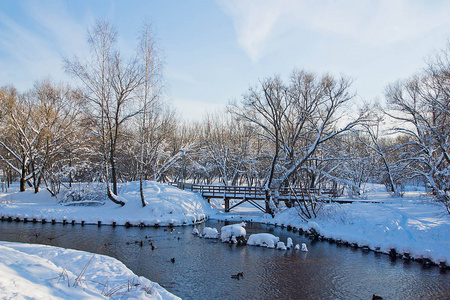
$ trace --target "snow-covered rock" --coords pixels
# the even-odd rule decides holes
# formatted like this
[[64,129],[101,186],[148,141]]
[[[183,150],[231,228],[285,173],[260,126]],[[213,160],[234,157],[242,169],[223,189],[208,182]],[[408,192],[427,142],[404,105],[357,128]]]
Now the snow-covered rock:
[[278,251],[279,250],[287,250],[286,245],[285,246],[284,242],[278,242],[276,247]]
[[196,228],[194,228],[192,232],[193,235],[197,235],[198,237],[199,233],[199,230]]
[[259,234],[254,234],[250,235],[248,241],[247,240],[247,245],[252,245],[265,247],[270,248],[275,248],[276,245],[279,241],[279,237],[277,237],[271,234],[267,233],[257,233]]
[[216,228],[206,227],[205,227],[203,231],[203,237],[206,238],[215,239],[219,238],[219,234]]
[[302,243],[301,251],[308,252],[308,249],[306,244],[304,243]]
[[246,230],[245,229],[246,223],[242,222],[242,223],[223,226],[221,229],[221,238],[222,242],[233,242],[233,236],[235,241],[237,239],[235,238],[240,238],[245,239],[246,234]]
[[291,249],[293,246],[293,242],[291,238],[289,237],[288,236],[286,245],[287,249]]

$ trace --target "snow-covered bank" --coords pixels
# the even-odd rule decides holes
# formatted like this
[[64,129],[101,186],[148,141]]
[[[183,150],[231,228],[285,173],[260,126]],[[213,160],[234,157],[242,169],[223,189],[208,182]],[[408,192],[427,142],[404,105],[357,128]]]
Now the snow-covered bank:
[[432,201],[431,197],[419,192],[406,192],[402,198],[392,198],[389,194],[378,188],[367,194],[367,199],[378,203],[328,204],[324,206],[318,217],[307,222],[302,221],[295,208],[286,209],[277,214],[273,219],[269,216],[265,216],[262,221],[269,224],[275,224],[294,227],[307,231],[314,229],[319,235],[336,240],[340,240],[356,244],[360,247],[367,246],[371,249],[387,253],[392,249],[401,254],[407,253],[414,258],[427,258],[437,264],[444,262],[448,267],[450,263],[450,217],[442,204]]
[[200,195],[180,190],[174,187],[154,182],[145,182],[144,196],[148,205],[143,208],[141,202],[138,182],[131,182],[120,185],[119,195],[122,200],[126,201],[126,205],[122,207],[115,204],[108,200],[104,205],[96,206],[65,206],[57,203],[57,199],[44,190],[36,194],[31,190],[19,193],[16,185],[7,193],[0,193],[0,216],[22,219],[26,218],[31,221],[31,219],[61,222],[65,221],[70,223],[73,219],[77,223],[85,222],[85,224],[98,224],[99,220],[103,224],[109,224],[124,225],[128,223],[132,225],[159,226],[168,226],[191,225],[206,219],[215,212],[206,201]]
[[138,277],[121,262],[113,258],[107,256],[49,246],[4,242],[0,242],[0,294],[2,299],[106,299],[110,297],[114,299],[180,299],[157,284],[143,277]]

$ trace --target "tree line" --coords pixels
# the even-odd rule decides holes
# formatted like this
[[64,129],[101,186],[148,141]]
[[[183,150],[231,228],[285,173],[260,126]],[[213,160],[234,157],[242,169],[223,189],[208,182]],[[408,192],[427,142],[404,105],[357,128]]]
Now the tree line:
[[19,180],[21,192],[29,185],[37,192],[43,187],[56,196],[62,187],[70,188],[74,182],[105,182],[107,196],[117,204],[125,205],[118,196],[118,183],[139,180],[142,204],[146,204],[142,190],[146,180],[165,182],[187,181],[200,184],[247,185],[265,187],[267,201],[276,208],[279,203],[271,191],[284,187],[324,188],[331,187],[357,195],[366,182],[382,183],[395,196],[401,196],[406,184],[422,184],[449,208],[450,71],[449,47],[433,56],[423,71],[407,79],[390,84],[385,91],[386,105],[354,104],[358,98],[352,90],[352,80],[344,76],[320,75],[302,70],[294,70],[287,81],[277,76],[262,79],[243,94],[240,100],[229,104],[226,110],[207,114],[201,122],[181,123],[175,111],[163,99],[163,65],[150,24],[144,25],[139,35],[135,52],[129,57],[123,57],[117,46],[117,31],[109,22],[99,21],[87,32],[91,56],[64,58],[64,69],[80,83],[76,86],[54,82],[50,79],[38,80],[29,91],[21,93],[11,85],[0,88],[0,167],[5,181]]

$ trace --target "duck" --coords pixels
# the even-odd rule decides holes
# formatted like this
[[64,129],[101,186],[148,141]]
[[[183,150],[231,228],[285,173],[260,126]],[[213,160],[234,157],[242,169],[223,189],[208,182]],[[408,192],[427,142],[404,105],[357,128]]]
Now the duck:
[[231,275],[231,278],[236,279],[238,279],[239,281],[240,277],[243,277],[243,272],[239,272],[239,273]]

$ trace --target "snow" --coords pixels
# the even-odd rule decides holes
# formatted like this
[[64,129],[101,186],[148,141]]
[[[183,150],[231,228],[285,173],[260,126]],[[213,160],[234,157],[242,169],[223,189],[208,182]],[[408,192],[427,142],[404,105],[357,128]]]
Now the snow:
[[308,252],[308,249],[306,244],[304,243],[302,243],[301,250],[301,251]]
[[157,284],[143,277],[138,277],[121,262],[111,257],[79,251],[42,245],[35,245],[5,242],[0,242],[0,294],[2,299],[105,299],[109,297],[124,299],[181,299],[167,291]]
[[219,238],[219,233],[217,229],[216,228],[206,227],[205,227],[203,231],[203,237],[206,238],[215,239]]
[[399,254],[407,253],[414,258],[427,258],[437,264],[444,262],[450,266],[450,217],[442,203],[436,202],[430,196],[419,190],[409,188],[401,198],[394,198],[384,190],[382,186],[374,185],[361,201],[356,200],[353,204],[325,204],[317,217],[306,222],[300,218],[296,208],[284,209],[273,218],[269,216],[262,216],[260,221],[270,224],[275,224],[295,227],[307,231],[313,229],[316,233],[325,237],[356,244],[360,247],[366,246],[372,250],[380,249],[379,251],[388,254],[392,248]]
[[292,238],[288,237],[290,238],[287,238],[286,248],[287,247],[289,249],[291,249],[293,247],[293,243]]
[[276,247],[278,251],[279,250],[285,250],[283,251],[287,250],[287,248],[284,242],[278,242]]
[[242,223],[223,226],[221,229],[221,238],[222,242],[231,242],[229,241],[236,243],[236,238],[240,237],[245,238],[246,234],[245,225],[246,225],[243,221]]
[[259,233],[257,234],[253,234],[249,236],[247,243],[247,245],[252,245],[265,247],[270,248],[275,248],[275,246],[279,241],[279,237],[277,237],[271,234],[267,233]]
[[[111,224],[116,221],[116,225],[125,225],[128,221],[129,225],[164,226],[192,225],[205,220],[216,212],[199,194],[184,191],[168,185],[154,182],[146,181],[144,187],[144,196],[147,203],[146,207],[142,207],[139,191],[139,182],[124,183],[120,185],[119,198],[127,204],[122,207],[107,199],[104,205],[97,206],[63,205],[58,204],[57,198],[51,196],[47,191],[43,190],[36,194],[31,189],[20,193],[16,185],[9,193],[0,193],[0,216],[24,219],[23,218],[51,221],[53,219],[57,222],[70,221],[75,220],[77,224],[83,221],[87,224],[98,224],[98,220],[103,224]],[[77,190],[83,187],[73,187]]]

